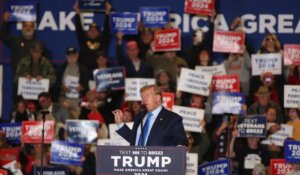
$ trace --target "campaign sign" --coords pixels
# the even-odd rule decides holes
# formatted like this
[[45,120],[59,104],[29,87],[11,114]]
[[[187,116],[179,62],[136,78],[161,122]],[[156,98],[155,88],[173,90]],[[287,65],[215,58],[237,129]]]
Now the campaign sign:
[[289,163],[300,163],[300,141],[288,140],[286,140],[284,144],[285,154],[285,161]]
[[202,95],[204,96],[208,96],[210,92],[209,87],[211,83],[212,76],[211,75],[206,73],[193,70],[192,69],[182,68],[178,84],[178,90],[185,92]]
[[112,34],[116,34],[117,32],[121,32],[126,35],[137,35],[138,33],[138,14],[136,13],[111,13],[110,16],[110,22],[111,32]]
[[130,146],[129,142],[128,142],[124,139],[98,139],[97,145],[102,146]]
[[164,107],[169,110],[172,110],[173,104],[174,106],[174,102],[175,96],[174,98],[174,93],[163,92],[162,94],[163,104]]
[[50,153],[50,163],[56,164],[73,165],[81,166],[82,165],[81,158],[83,157],[84,151],[84,145],[79,144],[75,143],[70,143],[62,141],[56,141],[52,142]]
[[140,10],[141,20],[145,28],[146,27],[151,27],[156,28],[154,27],[163,28],[169,21],[169,7],[141,7]]
[[16,166],[17,162],[16,160],[13,161],[7,164],[2,166],[3,168],[7,169],[14,175],[23,175],[23,174],[20,168]]
[[270,175],[285,175],[292,170],[292,168],[291,164],[286,163],[284,159],[271,159],[270,162]]
[[267,121],[265,116],[250,116],[246,117],[239,117],[237,123],[237,128],[239,133],[239,137],[255,137],[262,138],[266,137],[266,123]]
[[222,114],[226,113],[239,114],[243,114],[242,105],[245,104],[245,96],[243,93],[233,92],[214,92],[212,98],[212,114]]
[[5,133],[6,141],[10,144],[20,144],[21,132],[22,123],[20,122],[18,123],[1,123],[0,126],[0,130],[4,131]]
[[154,35],[154,39],[152,43],[152,49],[154,52],[159,51],[177,51],[181,49],[181,33],[180,29],[176,28],[178,29],[167,29],[156,31]]
[[125,147],[117,146],[98,146],[96,155],[97,161],[97,175],[108,175],[106,174],[123,175],[147,174],[156,175],[168,175],[185,174],[186,162],[186,148],[182,146],[172,147],[133,147],[123,146]]
[[201,15],[208,15],[210,16],[215,7],[215,1],[213,0],[185,0],[185,7],[184,11],[185,13]]
[[227,74],[226,71],[224,64],[218,64],[220,65],[208,66],[196,66],[195,69],[197,71],[201,71],[207,73],[209,73],[211,75],[225,75]]
[[[125,139],[122,139],[124,138],[120,136],[116,131],[118,128],[117,129],[117,124],[113,123],[112,123],[110,124],[109,125],[109,133],[110,139],[117,140],[123,140],[127,142],[128,143]],[[126,122],[125,124],[126,124],[131,130],[133,126],[133,122]]]
[[251,56],[252,72],[252,76],[259,76],[263,73],[266,72],[270,72],[275,75],[279,75],[282,74],[282,57],[281,53],[270,53],[266,54],[252,54]]
[[284,65],[300,65],[300,44],[285,44],[284,47]]
[[276,132],[268,136],[269,137],[265,140],[261,141],[261,144],[266,144],[270,145],[274,144],[278,146],[284,146],[284,143],[285,139],[290,138],[292,137],[293,133],[293,126],[284,124],[281,124],[280,129]]
[[30,80],[29,80],[25,78],[20,77],[18,81],[18,95],[23,95],[21,96],[25,99],[33,100],[37,100],[38,99],[38,95],[42,92],[48,92],[49,88],[49,79],[45,79],[39,80],[39,81],[34,78],[33,78]]
[[[42,139],[42,128],[43,122],[41,121],[23,121],[22,124],[22,132],[21,139],[23,143],[41,143]],[[44,132],[44,143],[51,143],[54,137],[54,121],[45,121],[44,126],[45,131]]]
[[36,21],[36,1],[10,1],[8,6],[9,6],[8,12],[10,13],[9,21],[17,22],[28,21]]
[[0,170],[0,175],[8,175],[8,174],[7,170],[1,169]]
[[64,85],[65,83],[65,85],[70,91],[66,93],[66,97],[71,98],[78,98],[79,96],[79,91],[78,93],[77,88],[79,84],[79,77],[76,77],[67,75],[65,79]]
[[68,171],[67,167],[59,166],[43,166],[43,173],[41,173],[41,167],[38,167],[34,166],[34,175],[68,175]]
[[300,85],[284,85],[284,107],[287,108],[298,108],[300,105]]
[[88,144],[97,142],[97,132],[99,128],[99,123],[98,121],[88,120],[66,120],[66,126],[67,140],[68,142],[77,143]]
[[151,85],[155,84],[155,79],[145,78],[126,78],[125,81],[125,101],[141,101],[140,90],[143,87],[147,85]]
[[16,160],[20,159],[19,158],[20,151],[20,147],[14,147],[12,148],[1,148],[0,151],[0,167],[2,167],[2,165],[8,164],[13,161]]
[[199,168],[200,175],[228,175],[229,171],[229,163],[227,159],[223,159],[214,161],[204,164],[202,164]]
[[96,90],[97,92],[105,90],[117,90],[124,89],[125,83],[124,79],[125,77],[125,71],[124,67],[111,67],[113,68],[102,69],[98,69],[94,71],[94,79],[96,83]]
[[240,32],[223,31],[219,31],[215,30],[214,32],[213,47],[213,51],[216,52],[235,53],[243,53],[244,51],[244,47],[245,37],[244,33]]
[[100,11],[104,12],[105,10],[106,4],[106,0],[80,0],[78,1],[79,3],[79,7],[81,11]]
[[186,167],[186,174],[184,175],[198,175],[198,154],[196,153],[187,153],[187,155],[186,160],[187,158]]
[[212,77],[212,91],[217,92],[240,92],[239,81],[239,76],[235,74],[230,74],[232,75],[216,75]]
[[204,119],[204,110],[195,108],[187,107],[180,106],[174,105],[172,109],[172,111],[176,113],[182,117],[183,119],[183,121],[182,121],[185,131],[188,131],[201,133],[203,128],[200,125],[200,121]]

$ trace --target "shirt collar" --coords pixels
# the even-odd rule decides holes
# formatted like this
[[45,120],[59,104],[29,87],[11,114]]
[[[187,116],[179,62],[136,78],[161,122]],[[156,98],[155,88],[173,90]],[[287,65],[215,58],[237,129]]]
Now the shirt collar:
[[161,110],[162,110],[162,105],[159,106],[154,110],[151,112],[154,117],[156,118]]

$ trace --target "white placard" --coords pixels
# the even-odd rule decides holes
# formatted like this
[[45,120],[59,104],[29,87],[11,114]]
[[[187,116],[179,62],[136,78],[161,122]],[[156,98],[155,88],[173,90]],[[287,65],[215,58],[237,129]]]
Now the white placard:
[[3,168],[9,169],[12,173],[14,175],[23,175],[22,171],[19,169],[15,167],[17,166],[15,166],[17,162],[15,159],[14,161],[13,161],[9,163],[4,165]]
[[125,81],[125,101],[141,101],[140,90],[143,87],[147,85],[154,85],[155,83],[155,79],[145,78],[126,78]]
[[196,153],[187,153],[186,162],[187,160],[186,165],[186,175],[198,175],[198,154]]
[[98,139],[97,145],[106,146],[128,146],[130,145],[126,140],[122,139]]
[[300,85],[285,85],[284,88],[284,107],[287,108],[296,108],[300,107]]
[[224,64],[219,64],[221,65],[207,66],[196,66],[195,69],[197,71],[206,72],[204,73],[209,73],[211,75],[225,75],[227,74],[226,71]]
[[89,80],[88,82],[89,88],[89,90],[95,90],[96,89],[96,85],[95,81],[91,80]]
[[282,54],[280,53],[272,53],[268,54],[252,54],[251,58],[252,66],[252,76],[255,76],[260,75],[265,72],[270,72],[275,75],[279,75],[282,74]]
[[182,121],[185,131],[188,131],[201,133],[203,128],[200,125],[200,121],[204,119],[204,110],[195,108],[187,107],[180,106],[174,105],[172,109],[172,111],[176,113],[182,117],[183,119],[183,121]]
[[66,76],[65,81],[65,83],[64,81],[66,87],[70,89],[70,92],[66,93],[66,97],[71,98],[79,98],[79,92],[75,89],[78,87],[79,83],[79,77],[69,76],[70,75]]
[[[113,123],[111,124],[109,124],[109,129],[110,139],[117,140],[123,140],[127,141],[124,139],[116,132],[117,128],[117,124]],[[133,126],[133,122],[127,122],[126,124],[131,130]]]
[[194,70],[185,68],[182,68],[178,84],[178,90],[181,91],[190,93],[197,94],[205,96],[208,96],[210,92],[209,87],[211,83],[212,77],[210,74]]
[[20,77],[18,81],[18,95],[22,95],[24,99],[36,100],[38,99],[38,95],[42,92],[48,92],[49,90],[49,79],[43,79],[39,80],[39,81],[34,78],[33,78],[30,80],[29,80],[25,78]]
[[280,130],[279,130],[273,134],[270,135],[267,139],[262,141],[261,143],[263,144],[267,144],[269,145],[274,144],[278,146],[284,146],[284,142],[286,138],[291,138],[293,134],[293,126],[284,124],[281,124]]

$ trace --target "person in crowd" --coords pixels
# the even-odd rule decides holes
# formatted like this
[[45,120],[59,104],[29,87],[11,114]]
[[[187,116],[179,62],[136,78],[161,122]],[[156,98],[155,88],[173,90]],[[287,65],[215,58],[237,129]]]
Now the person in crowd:
[[256,98],[257,96],[258,101],[252,104],[248,109],[248,114],[264,114],[266,113],[266,109],[271,106],[275,108],[276,108],[277,116],[276,122],[278,123],[282,123],[284,121],[283,118],[282,110],[279,104],[276,103],[271,100],[270,99],[270,94],[271,94],[268,88],[269,87],[262,86],[261,85],[255,94]]
[[76,48],[72,46],[71,46],[66,49],[66,61],[57,72],[57,82],[56,87],[57,91],[57,95],[60,95],[60,102],[61,104],[68,103],[70,108],[76,110],[78,114],[80,109],[78,106],[81,100],[81,97],[83,97],[89,89],[88,84],[89,77],[89,73],[86,67],[82,64],[78,62],[78,59],[79,55]]
[[[182,122],[182,118],[177,114],[167,110],[162,106],[162,97],[160,89],[157,85],[147,85],[140,89],[143,105],[145,106],[146,110],[138,114],[135,118],[133,127],[132,131],[123,121],[123,112],[119,109],[112,111],[115,117],[115,121],[118,128],[117,133],[120,135],[130,143],[130,145],[143,146],[167,146],[188,145],[188,141],[185,134]],[[141,123],[143,123],[143,127],[142,128]]]
[[3,43],[10,49],[12,68],[13,66],[13,72],[15,72],[17,67],[17,66],[21,60],[22,59],[30,55],[31,53],[31,49],[33,46],[38,40],[34,35],[35,31],[35,23],[31,21],[26,21],[22,22],[22,34],[19,36],[12,35],[9,30],[9,24],[11,24],[7,21],[9,20],[11,14],[9,12],[5,12],[3,15],[3,23],[0,30],[0,38]]
[[35,120],[35,116],[26,106],[26,101],[22,98],[24,97],[18,96],[16,101],[15,104],[15,110],[12,112],[10,120],[11,123],[26,121],[31,121]]
[[132,112],[132,116],[134,117],[138,115],[137,114],[141,111],[142,107],[141,102],[139,101],[133,101],[129,103],[129,107]]
[[151,47],[150,47],[152,40],[153,42],[154,35],[152,29],[148,28],[143,28],[145,27],[141,28],[139,37],[138,41],[138,45],[140,49],[139,56],[141,58],[146,58],[147,53],[148,54],[152,54],[151,51]]
[[300,113],[299,109],[295,108],[288,108],[287,111],[289,119],[290,120],[286,123],[289,125],[293,126],[293,134],[292,138],[299,141],[300,139],[300,118],[299,120]]
[[109,61],[108,57],[106,53],[102,51],[101,51],[97,53],[97,60],[96,58],[97,65],[97,69],[105,69],[110,67]]
[[14,78],[15,83],[18,83],[18,79],[21,77],[25,78],[29,80],[33,78],[35,78],[38,80],[45,79],[49,79],[50,82],[49,85],[51,87],[53,86],[56,80],[56,74],[54,69],[52,65],[48,59],[42,55],[44,48],[43,44],[40,42],[34,42],[30,50],[30,55],[26,57],[22,58],[22,59],[18,64],[16,70],[16,72]]
[[270,95],[270,99],[274,102],[278,104],[280,104],[279,93],[279,91],[275,85],[276,84],[274,75],[270,72],[265,72],[261,74],[261,78],[260,78],[262,85],[268,88],[271,94]]
[[186,132],[186,134],[188,141],[187,152],[190,153],[197,153],[198,155],[198,165],[202,164],[204,160],[204,157],[207,152],[210,145],[210,139],[208,135],[206,134],[202,134],[201,132],[201,136],[199,140],[197,142],[192,132]]
[[256,164],[253,169],[252,174],[253,175],[267,175],[266,171],[267,173],[267,171],[264,165],[262,164]]
[[292,167],[292,170],[285,175],[300,175],[300,163],[291,163]]
[[80,16],[80,11],[78,1],[74,4],[73,8],[76,13],[75,20],[75,24],[77,37],[80,47],[79,62],[83,63],[88,69],[89,70],[94,70],[97,66],[96,61],[97,57],[97,53],[100,51],[105,51],[103,52],[107,53],[109,45],[111,39],[111,35],[109,29],[109,15],[111,11],[112,7],[112,5],[107,1],[106,0],[105,15],[105,19],[103,27],[103,31],[100,31],[100,30],[99,26],[95,23],[90,24],[89,28],[87,32],[85,32],[83,28],[82,23]]
[[118,31],[117,36],[117,46],[116,51],[119,64],[120,65],[125,67],[126,71],[126,77],[131,78],[152,78],[153,76],[153,71],[150,65],[145,62],[144,59],[139,57],[139,49],[138,44],[136,41],[132,40],[127,42],[126,45],[126,56],[123,52],[122,45],[123,37],[123,33]]
[[300,65],[290,65],[289,68],[289,73],[287,81],[288,86],[289,85],[300,85]]
[[176,85],[173,81],[172,83],[170,75],[167,71],[163,70],[158,70],[158,72],[156,72],[156,77],[155,75],[156,80],[156,84],[161,88],[162,92],[168,92],[175,93],[176,91]]

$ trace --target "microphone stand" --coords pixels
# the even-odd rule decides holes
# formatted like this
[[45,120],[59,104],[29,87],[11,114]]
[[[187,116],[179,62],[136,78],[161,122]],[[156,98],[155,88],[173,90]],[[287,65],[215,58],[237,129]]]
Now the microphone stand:
[[40,175],[43,175],[43,167],[44,151],[44,139],[45,125],[44,127],[45,123],[46,115],[50,113],[49,111],[41,111],[42,117],[42,135],[41,150],[41,154],[40,158],[41,164],[40,171]]
[[231,131],[230,133],[231,127],[230,129],[231,116],[234,114],[228,113],[224,113],[224,117],[227,116],[228,125],[227,130],[227,147],[226,149],[228,157],[227,156],[228,164],[228,171],[229,175],[233,174],[232,173],[232,169],[231,165],[232,167],[231,158],[230,147],[231,135]]

